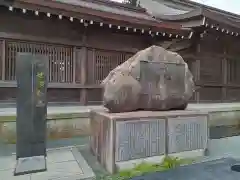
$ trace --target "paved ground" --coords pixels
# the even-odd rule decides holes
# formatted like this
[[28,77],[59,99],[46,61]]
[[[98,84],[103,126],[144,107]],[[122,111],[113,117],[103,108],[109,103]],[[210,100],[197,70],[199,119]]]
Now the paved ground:
[[213,158],[230,157],[239,158],[240,160],[240,136],[232,136],[234,137],[229,137],[218,139],[213,139],[209,141],[209,146],[208,144],[209,151],[208,156]]
[[[48,166],[48,171],[31,175],[27,175],[15,177],[13,176],[13,172],[16,161],[15,160],[15,156],[8,156],[10,155],[1,156],[1,147],[0,150],[0,180],[6,180],[4,179],[15,180],[75,180],[82,179],[86,177],[92,177],[94,174],[92,170],[88,165],[89,164],[97,174],[103,175],[106,173],[100,166],[95,158],[90,153],[89,149],[85,149],[81,151],[82,155],[79,153],[78,158],[82,161],[77,161],[73,154],[71,150],[59,150],[48,152],[48,160],[47,158]],[[236,157],[240,158],[240,135],[235,137],[226,138],[210,140],[209,143],[209,149],[208,156],[206,160],[214,159],[224,157]],[[48,114],[73,113],[86,112],[92,109],[101,109],[104,107],[98,106],[84,106],[75,105],[71,106],[48,106]],[[213,110],[240,109],[240,103],[225,103],[223,104],[189,104],[188,109],[197,110],[201,109],[206,110]],[[67,143],[65,142],[55,142],[48,148],[52,148],[62,146],[67,146],[83,144],[88,144],[85,140],[78,141],[80,140],[72,140]],[[12,115],[16,115],[16,108],[0,108],[0,116]],[[10,152],[9,150],[5,149],[4,152]],[[8,149],[15,149],[15,145],[14,147]],[[80,165],[77,163],[80,162]],[[86,163],[85,158],[87,161]]]
[[[51,140],[47,140],[47,149],[53,149],[65,147],[75,147],[84,146],[88,144],[89,142],[89,137],[85,136],[80,136],[82,137],[77,137],[65,139]],[[7,144],[5,143],[0,141],[0,157],[3,156],[9,156],[16,152],[16,145],[14,144]],[[1,160],[0,162],[1,164]],[[1,180],[1,177],[0,179]]]
[[61,149],[57,149],[49,151],[48,150],[47,157],[47,171],[33,174],[18,176],[13,176],[13,172],[16,164],[15,155],[9,156],[4,156],[0,157],[0,179],[3,180],[77,180],[86,179],[90,180],[95,178],[95,175],[91,168],[87,163],[87,162],[83,157],[77,148],[73,148],[71,149],[67,148],[63,148]]
[[[92,109],[105,109],[101,106],[88,106],[74,105],[54,106],[50,105],[52,106],[48,106],[48,114],[52,114],[75,113],[88,112]],[[240,110],[240,103],[210,103],[208,104],[189,104],[187,109],[192,110],[197,110],[202,109],[200,110],[215,111],[219,111],[231,109],[236,109]],[[14,107],[8,107],[4,108],[0,108],[0,116],[16,115],[16,108]]]
[[[73,154],[69,149],[60,148],[59,150],[52,150],[48,152],[48,160],[47,158],[48,166],[48,172],[37,173],[32,175],[27,175],[15,177],[13,175],[13,171],[16,163],[15,159],[15,155],[11,156],[0,156],[0,180],[6,180],[4,179],[15,180],[50,180],[48,179],[55,180],[77,180],[81,179],[85,176],[88,176],[89,174],[93,175],[93,171],[98,178],[108,174],[103,168],[97,161],[96,157],[94,157],[90,151],[88,146],[81,146],[77,148],[81,151],[80,157],[80,161],[78,157],[79,164],[78,165],[76,159]],[[240,151],[239,153],[240,146],[240,136],[234,136],[236,137],[231,137],[219,139],[210,140],[208,144],[208,156],[201,160],[206,161],[217,159],[224,157],[229,157],[240,158]],[[57,178],[61,176],[61,179]]]
[[239,159],[227,158],[221,158],[223,159],[214,160],[206,162],[198,163],[188,166],[182,166],[177,168],[162,172],[158,172],[150,173],[130,179],[131,180],[184,180],[235,180],[239,179],[239,172],[231,171],[231,167],[232,165],[240,163]]

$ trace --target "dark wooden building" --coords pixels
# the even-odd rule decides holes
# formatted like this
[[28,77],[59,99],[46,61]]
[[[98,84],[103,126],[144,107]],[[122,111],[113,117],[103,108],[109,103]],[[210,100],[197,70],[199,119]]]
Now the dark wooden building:
[[183,44],[178,44],[174,41],[171,41],[166,47],[174,46],[173,50],[178,51],[184,58],[187,62],[194,76],[196,83],[200,88],[195,94],[192,100],[196,102],[233,102],[240,101],[240,20],[240,16],[238,15],[227,12],[190,1],[186,0],[154,0],[146,1],[142,0],[141,5],[147,9],[149,14],[156,17],[156,19],[166,22],[176,23],[184,28],[190,28],[193,32],[193,37]]
[[109,71],[126,60],[136,52],[157,42],[172,39],[182,40],[191,38],[191,31],[182,29],[181,25],[174,23],[164,23],[152,17],[142,8],[136,8],[126,5],[105,0],[13,0],[4,0],[0,6],[0,102],[14,102],[16,97],[16,56],[17,52],[25,52],[42,54],[49,56],[49,77],[48,98],[49,102],[75,102],[83,104],[88,104],[99,103],[101,100],[101,90],[100,83],[102,79],[106,77]]
[[240,101],[240,64],[239,57],[240,16],[196,3],[185,0],[141,0],[141,8],[134,7],[105,0],[8,0],[4,0],[0,7],[0,102],[14,102],[16,97],[15,69],[17,52],[26,52],[43,54],[49,56],[49,77],[48,98],[49,102],[74,102],[84,104],[95,104],[101,102],[101,90],[100,83],[111,70],[126,60],[136,52],[153,44],[158,45],[181,54],[187,62],[194,76],[196,84],[199,88],[191,100],[195,102],[229,102]]

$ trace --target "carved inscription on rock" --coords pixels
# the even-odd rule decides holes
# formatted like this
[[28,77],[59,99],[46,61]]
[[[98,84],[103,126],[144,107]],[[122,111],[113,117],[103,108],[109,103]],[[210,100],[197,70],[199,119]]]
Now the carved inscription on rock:
[[168,149],[169,153],[176,153],[186,151],[190,151],[200,149],[205,149],[207,146],[208,135],[207,116],[196,116],[194,117],[185,117],[169,118],[168,125],[168,138],[169,140],[168,145]]
[[48,76],[47,69],[47,63],[45,61],[41,61],[41,59],[39,59],[34,60],[36,61],[34,65],[34,70],[35,76],[33,76],[35,84],[35,89],[34,87],[36,103],[36,107],[44,107],[46,104],[46,94],[47,88],[46,84]]
[[165,153],[165,119],[145,119],[143,120],[131,121],[127,121],[117,122],[116,127],[116,162],[149,157],[161,155]]
[[142,87],[142,92],[143,94],[154,95],[158,95],[159,93],[159,86],[160,84],[164,84],[164,76],[166,67],[164,63],[158,62],[149,62],[141,61],[140,64],[141,71],[140,72],[140,80]]
[[130,86],[125,86],[121,92],[120,90],[120,94],[119,92],[118,96],[115,97],[114,102],[116,105],[123,104],[121,103],[127,101],[128,95],[127,97],[128,93],[131,93],[132,89],[132,87]]
[[168,94],[169,92],[171,96],[177,96],[179,94],[184,94],[185,90],[185,79],[181,78],[185,76],[185,65],[183,64],[167,63],[166,66],[167,66],[166,70],[165,79],[165,83],[167,88]]

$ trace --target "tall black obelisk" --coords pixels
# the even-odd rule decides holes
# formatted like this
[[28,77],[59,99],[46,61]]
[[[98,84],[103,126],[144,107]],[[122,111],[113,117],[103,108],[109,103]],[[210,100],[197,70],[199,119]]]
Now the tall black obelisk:
[[16,60],[17,92],[17,118],[16,122],[17,130],[17,145],[16,154],[17,162],[14,174],[19,175],[42,171],[46,171],[46,128],[47,106],[47,99],[46,95],[47,91],[48,75],[48,57],[41,55],[35,55],[27,53],[18,53]]

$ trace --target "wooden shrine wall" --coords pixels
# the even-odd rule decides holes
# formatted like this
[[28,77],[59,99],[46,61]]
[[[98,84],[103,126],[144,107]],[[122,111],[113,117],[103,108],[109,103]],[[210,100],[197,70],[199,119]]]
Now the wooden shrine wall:
[[[0,7],[0,102],[4,102],[15,101],[16,95],[16,52],[29,52],[35,54],[41,54],[49,57],[49,77],[48,100],[51,102],[80,102],[84,104],[99,103],[102,95],[101,90],[100,83],[112,69],[126,60],[139,50],[143,49],[151,45],[151,41],[148,36],[125,33],[105,27],[105,28],[93,24],[86,27],[78,21],[71,22],[68,18],[60,20],[56,17],[49,18],[44,15],[35,16],[15,11],[11,12],[6,8]],[[199,40],[195,39],[191,40],[192,45],[179,51],[189,66],[193,74],[197,87],[200,87],[193,97],[191,101],[204,102],[229,102],[240,101],[240,41],[235,37],[214,31],[206,34]]]
[[0,102],[14,102],[16,97],[16,56],[17,52],[29,52],[35,54],[41,54],[49,57],[49,77],[48,100],[51,102],[79,102],[84,104],[89,103],[100,103],[102,94],[101,93],[100,83],[112,69],[126,60],[132,55],[139,50],[149,46],[148,39],[144,36],[125,34],[121,32],[117,32],[112,29],[100,27],[99,25],[91,25],[85,27],[78,21],[71,22],[67,19],[60,20],[56,17],[50,18],[40,14],[39,17],[32,15],[9,11],[5,8],[0,7],[0,97]]
[[180,53],[188,64],[194,76],[197,87],[199,87],[192,100],[196,102],[233,102],[240,101],[240,44],[239,40],[235,37],[228,35],[224,35],[220,33],[214,32],[208,32],[205,36],[198,41],[193,42],[193,45],[191,49],[188,49]]

